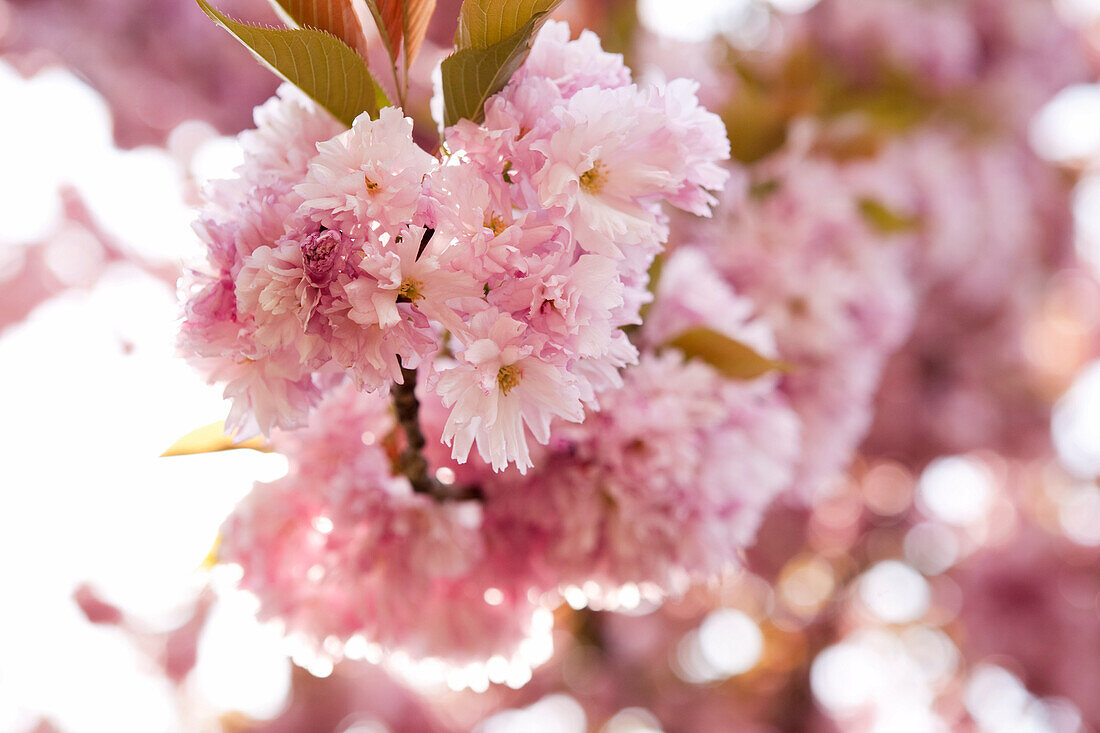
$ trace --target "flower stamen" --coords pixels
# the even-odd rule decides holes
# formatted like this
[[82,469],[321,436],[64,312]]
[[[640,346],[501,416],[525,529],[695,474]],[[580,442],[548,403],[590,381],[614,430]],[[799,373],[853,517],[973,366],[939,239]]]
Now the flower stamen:
[[399,296],[406,298],[412,303],[423,297],[422,288],[423,290],[423,283],[413,278],[406,278],[401,284],[398,290]]
[[508,395],[510,391],[520,383],[522,376],[522,372],[516,365],[505,365],[500,368],[497,375],[497,382],[504,396]]
[[498,236],[508,228],[501,215],[494,213],[484,221],[484,226],[492,231],[494,236]]
[[582,190],[590,194],[598,194],[603,188],[607,179],[607,168],[603,163],[597,160],[590,169],[580,175],[580,183]]

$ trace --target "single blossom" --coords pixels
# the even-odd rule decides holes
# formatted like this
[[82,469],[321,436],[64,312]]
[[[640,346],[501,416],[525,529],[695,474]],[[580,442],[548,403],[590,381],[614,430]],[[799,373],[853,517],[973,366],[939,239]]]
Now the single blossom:
[[550,422],[555,416],[578,423],[583,417],[579,392],[561,366],[543,360],[539,353],[546,339],[533,333],[520,322],[494,309],[485,309],[473,318],[470,325],[470,342],[457,354],[458,364],[441,372],[439,391],[445,406],[453,409],[443,431],[443,441],[453,446],[453,457],[464,462],[475,441],[481,456],[497,470],[502,470],[512,461],[522,473],[532,465],[524,428],[529,429],[539,443],[549,441]]
[[541,204],[558,211],[584,250],[611,257],[622,257],[621,244],[652,248],[664,237],[655,215],[645,204],[647,199],[671,191],[675,182],[668,169],[672,148],[654,145],[662,118],[641,113],[642,100],[635,86],[611,90],[591,88],[580,91],[562,107],[555,108],[559,126],[550,137],[532,144],[532,148],[546,156],[546,162],[533,178]]
[[306,201],[303,208],[326,227],[373,239],[383,231],[393,233],[414,217],[420,204],[423,180],[437,165],[437,161],[412,140],[412,121],[396,108],[382,109],[377,120],[372,120],[365,114],[358,116],[351,129],[318,145],[318,155],[310,162],[308,175],[295,189]]
[[322,300],[331,300],[333,294],[329,286],[346,266],[347,258],[352,246],[350,239],[333,230],[311,231],[316,225],[306,221],[303,230],[292,231],[272,246],[259,247],[243,261],[236,283],[238,308],[252,317],[255,325],[254,336],[256,343],[272,351],[294,345],[303,364],[313,363],[324,349],[325,326],[315,317]]
[[472,275],[455,266],[461,243],[447,240],[446,235],[423,227],[409,226],[383,247],[372,247],[359,263],[358,268],[372,277],[356,279],[345,288],[352,306],[351,316],[356,322],[374,324],[384,329],[395,327],[401,320],[397,303],[405,301],[425,315],[453,331],[464,330],[462,317],[449,305],[453,299],[479,296],[478,287]]

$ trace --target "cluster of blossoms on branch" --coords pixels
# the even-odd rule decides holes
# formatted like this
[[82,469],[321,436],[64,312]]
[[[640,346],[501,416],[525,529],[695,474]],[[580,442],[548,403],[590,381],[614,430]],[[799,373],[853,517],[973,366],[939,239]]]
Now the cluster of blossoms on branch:
[[664,262],[658,283],[649,276],[668,236],[667,205],[706,216],[728,178],[729,145],[720,119],[699,107],[691,81],[636,86],[620,56],[604,53],[591,32],[571,41],[567,25],[549,22],[534,41],[531,54],[503,91],[488,100],[483,123],[462,120],[446,129],[438,158],[415,146],[411,121],[391,107],[344,130],[323,112],[286,90],[257,112],[258,130],[241,136],[246,158],[238,178],[211,184],[198,231],[209,247],[208,266],[192,273],[187,290],[182,346],[211,380],[224,382],[233,406],[228,426],[239,436],[263,431],[292,461],[288,477],[256,489],[225,524],[219,559],[243,568],[242,584],[261,599],[261,612],[330,656],[362,652],[364,645],[463,664],[500,659],[489,671],[499,681],[514,680],[546,655],[548,607],[561,599],[604,607],[634,606],[736,565],[771,500],[795,481],[801,425],[774,373],[739,381],[665,346],[686,330],[703,326],[770,359],[778,355],[772,330],[696,250],[677,252]]
[[521,471],[532,466],[526,432],[546,444],[552,419],[580,422],[601,391],[619,384],[618,369],[637,360],[637,352],[621,328],[640,323],[639,309],[648,300],[647,273],[668,234],[662,201],[702,215],[728,175],[718,163],[729,154],[721,121],[698,106],[690,82],[638,87],[618,57],[603,53],[591,34],[569,43],[567,26],[549,24],[539,35],[528,63],[487,106],[484,124],[463,121],[448,130],[441,159],[422,150],[412,140],[412,123],[396,107],[383,109],[377,121],[363,115],[344,133],[326,113],[286,92],[259,112],[257,131],[243,136],[246,159],[238,178],[213,185],[198,229],[209,247],[209,269],[196,275],[184,325],[184,346],[235,402],[229,426],[241,434],[304,426],[327,384],[344,375],[368,393],[403,381],[402,368],[415,370],[451,411],[442,437],[464,461],[473,446],[497,471],[514,462]]

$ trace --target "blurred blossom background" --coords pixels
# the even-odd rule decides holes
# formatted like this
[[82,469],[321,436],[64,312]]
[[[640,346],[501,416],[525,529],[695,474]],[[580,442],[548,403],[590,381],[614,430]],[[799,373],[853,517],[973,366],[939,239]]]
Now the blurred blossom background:
[[[0,447],[0,567],[5,589],[0,619],[0,731],[93,733],[99,731],[610,733],[768,731],[1065,733],[1100,730],[1100,30],[1099,0],[570,0],[557,15],[593,30],[643,78],[691,77],[730,130],[735,182],[712,221],[673,221],[671,246],[725,247],[715,261],[735,284],[756,258],[774,258],[784,281],[746,294],[788,327],[790,347],[814,355],[817,365],[790,393],[806,418],[805,491],[773,503],[742,568],[657,606],[637,587],[621,589],[618,613],[600,612],[584,594],[555,611],[554,642],[531,652],[546,663],[524,675],[493,668],[444,671],[399,658],[383,661],[365,644],[337,663],[300,654],[275,626],[255,621],[255,600],[233,588],[233,568],[208,563],[221,522],[252,485],[286,473],[283,456],[246,450],[161,458],[181,435],[225,416],[225,403],[175,353],[177,277],[202,250],[190,226],[201,181],[229,175],[241,158],[235,136],[278,82],[189,0],[0,0]],[[819,349],[815,313],[841,298],[896,304],[896,318]],[[798,237],[850,241],[842,282],[798,258]],[[458,3],[442,0],[420,62],[423,81],[449,45]],[[240,18],[275,20],[264,0],[221,0],[219,7]],[[837,214],[836,197],[856,206],[858,223]],[[433,135],[424,92],[417,129]]]

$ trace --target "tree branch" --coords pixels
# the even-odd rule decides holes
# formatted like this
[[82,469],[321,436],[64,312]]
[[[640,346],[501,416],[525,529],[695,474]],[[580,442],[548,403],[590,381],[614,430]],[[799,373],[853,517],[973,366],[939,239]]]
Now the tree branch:
[[428,495],[438,501],[459,501],[482,500],[483,496],[479,488],[445,485],[432,475],[428,462],[423,453],[426,442],[419,421],[420,404],[415,393],[417,374],[415,369],[402,368],[403,383],[392,385],[391,392],[397,420],[406,437],[406,445],[399,457],[399,469],[409,480],[414,492]]

